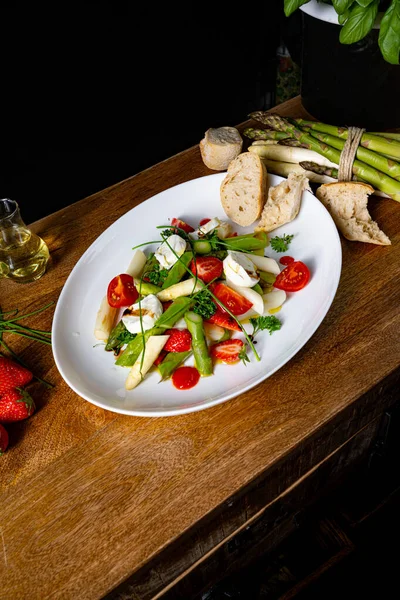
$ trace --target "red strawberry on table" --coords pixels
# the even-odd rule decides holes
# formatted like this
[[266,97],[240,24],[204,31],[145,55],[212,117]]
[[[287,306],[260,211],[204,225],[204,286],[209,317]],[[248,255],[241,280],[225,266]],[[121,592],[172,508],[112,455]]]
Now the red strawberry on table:
[[165,334],[170,336],[165,345],[163,349],[168,352],[183,352],[191,350],[191,344],[192,340],[190,332],[186,329],[171,328],[171,329],[166,330]]
[[9,423],[19,421],[28,418],[34,413],[36,408],[33,400],[28,391],[20,388],[13,388],[15,389],[10,389],[1,395],[0,400],[0,423]]
[[33,373],[23,366],[9,358],[8,357],[0,356],[0,395],[9,390],[18,387],[26,386],[33,378]]
[[9,436],[8,438],[8,433],[4,427],[0,424],[0,456],[4,453],[8,446]]

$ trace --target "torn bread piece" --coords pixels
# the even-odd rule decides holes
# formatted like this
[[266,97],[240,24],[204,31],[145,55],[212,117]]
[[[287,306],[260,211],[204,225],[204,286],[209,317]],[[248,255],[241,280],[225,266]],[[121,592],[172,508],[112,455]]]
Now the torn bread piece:
[[295,219],[300,209],[303,190],[311,191],[308,176],[304,173],[291,172],[286,179],[277,185],[269,188],[267,200],[263,209],[259,223],[255,228],[255,232],[260,231],[269,232]]
[[207,130],[199,145],[203,162],[209,168],[218,171],[223,171],[227,169],[231,161],[239,155],[242,149],[243,139],[238,131],[235,127],[227,126],[216,128],[211,128]]
[[251,226],[260,216],[266,200],[268,187],[268,178],[267,169],[258,155],[247,152],[238,155],[234,160],[230,162],[227,173],[220,186],[220,197],[222,206],[225,213],[233,222],[241,226]]
[[358,241],[381,245],[391,245],[391,242],[387,235],[381,230],[376,222],[372,219],[367,207],[368,197],[374,193],[374,189],[370,185],[359,182],[346,182],[348,181],[320,185],[317,189],[316,194],[317,198],[323,203],[331,215],[337,227],[346,239],[353,241]]

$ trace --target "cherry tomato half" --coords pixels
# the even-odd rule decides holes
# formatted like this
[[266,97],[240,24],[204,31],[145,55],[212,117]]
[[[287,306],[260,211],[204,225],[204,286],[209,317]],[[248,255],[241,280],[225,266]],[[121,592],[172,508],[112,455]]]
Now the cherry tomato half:
[[218,282],[210,285],[210,289],[212,292],[232,314],[236,316],[241,315],[247,312],[252,307],[252,303],[247,299],[223,283]]
[[302,261],[293,261],[285,268],[281,272],[277,277],[273,285],[276,288],[290,292],[298,291],[304,288],[310,279],[310,272],[307,266]]
[[[181,229],[187,233],[190,233],[194,231],[194,228],[184,221],[178,218],[173,217],[171,221],[171,226],[174,227]],[[176,232],[179,234],[179,231]]]
[[116,276],[109,283],[107,291],[107,299],[110,306],[116,308],[129,306],[138,300],[139,295],[135,287],[133,277],[128,274],[124,273]]

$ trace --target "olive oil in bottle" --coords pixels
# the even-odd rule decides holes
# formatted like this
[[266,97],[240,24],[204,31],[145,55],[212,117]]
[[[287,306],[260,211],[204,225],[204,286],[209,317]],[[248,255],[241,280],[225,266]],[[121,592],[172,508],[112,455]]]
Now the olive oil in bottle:
[[44,240],[25,225],[20,215],[19,208],[16,202],[7,198],[0,200],[0,277],[5,277],[21,283],[27,283],[38,279],[45,273],[50,256],[48,247]]

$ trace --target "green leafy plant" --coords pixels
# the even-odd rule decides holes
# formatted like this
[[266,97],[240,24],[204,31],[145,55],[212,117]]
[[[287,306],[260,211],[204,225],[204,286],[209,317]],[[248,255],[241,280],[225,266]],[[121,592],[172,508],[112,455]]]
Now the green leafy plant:
[[[364,38],[371,31],[379,12],[381,15],[380,28],[378,42],[383,58],[389,63],[399,65],[400,43],[400,0],[318,0],[321,2],[332,5],[338,16],[338,21],[341,26],[339,39],[342,44],[353,44]],[[288,17],[303,5],[311,0],[284,0],[284,13]]]

